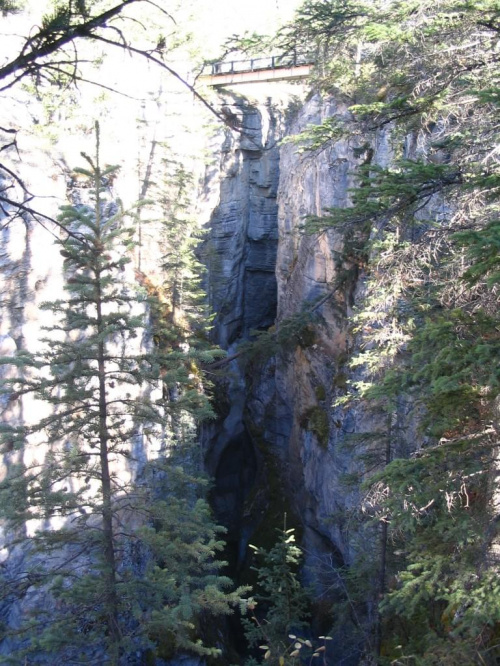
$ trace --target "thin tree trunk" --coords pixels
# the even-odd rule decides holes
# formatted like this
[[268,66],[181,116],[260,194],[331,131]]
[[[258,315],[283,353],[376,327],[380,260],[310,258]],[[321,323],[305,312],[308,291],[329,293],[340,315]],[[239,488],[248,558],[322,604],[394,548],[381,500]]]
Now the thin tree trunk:
[[[378,583],[378,604],[382,600],[386,587],[387,556],[388,534],[388,522],[385,520],[381,522],[380,531],[380,557]],[[389,419],[386,443],[384,466],[386,466],[391,462],[392,448],[392,414]],[[380,613],[377,609],[376,633],[375,642],[375,653],[377,657],[381,656],[382,642],[382,626]]]
[[[116,578],[116,563],[114,546],[113,531],[112,488],[109,467],[107,417],[107,409],[105,377],[104,345],[101,340],[98,344],[99,405],[99,432],[102,503],[103,535],[103,552],[106,569],[105,573],[107,592],[107,619],[108,629],[111,641],[111,663],[115,666],[118,662],[120,635],[118,624],[118,600]],[[102,329],[102,317],[101,304],[99,301],[97,319],[99,334]]]
[[112,487],[109,466],[109,457],[108,408],[106,396],[106,388],[105,347],[104,340],[105,334],[102,307],[103,303],[101,266],[102,246],[100,241],[101,233],[101,204],[100,197],[101,175],[99,165],[99,128],[96,123],[97,145],[97,155],[95,191],[96,221],[96,246],[98,253],[95,260],[96,312],[98,343],[97,360],[98,364],[99,400],[99,454],[101,478],[103,533],[103,555],[105,564],[106,604],[106,619],[110,642],[110,656],[112,666],[117,666],[119,659],[120,632],[118,622],[118,600],[116,576],[116,562],[114,544],[112,496]]

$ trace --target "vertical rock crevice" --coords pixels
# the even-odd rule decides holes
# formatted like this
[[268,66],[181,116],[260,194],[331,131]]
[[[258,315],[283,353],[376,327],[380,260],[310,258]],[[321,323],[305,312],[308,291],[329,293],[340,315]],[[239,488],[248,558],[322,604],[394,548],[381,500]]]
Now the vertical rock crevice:
[[233,101],[224,104],[241,133],[229,135],[222,147],[220,170],[220,199],[210,221],[209,259],[211,304],[217,314],[214,337],[223,348],[229,349],[242,339],[247,339],[253,329],[266,328],[274,322],[276,310],[276,285],[275,268],[278,238],[277,229],[277,205],[276,198],[279,175],[279,152],[276,144],[275,123],[270,121],[267,133],[264,137],[262,116],[274,113],[270,107],[257,108],[242,98],[235,97]]
[[[309,581],[315,577],[314,564],[326,556],[343,565],[353,557],[341,523],[331,519],[357,500],[341,487],[340,478],[352,468],[352,455],[335,444],[355,429],[352,414],[341,422],[333,416],[331,406],[348,350],[349,338],[346,322],[351,308],[355,285],[335,291],[343,239],[335,230],[309,237],[302,232],[304,216],[321,213],[328,206],[347,207],[357,159],[350,141],[341,141],[312,156],[300,154],[292,144],[277,146],[285,131],[284,114],[276,111],[270,102],[257,106],[238,96],[225,97],[226,113],[245,133],[228,136],[222,147],[220,171],[220,200],[210,222],[210,239],[206,253],[211,270],[210,287],[212,307],[217,314],[213,339],[233,356],[241,342],[251,338],[252,330],[279,326],[323,298],[316,312],[317,320],[306,339],[265,359],[257,359],[245,368],[237,359],[230,363],[225,377],[217,383],[219,399],[224,392],[225,413],[206,432],[206,460],[208,471],[215,479],[212,502],[220,521],[229,528],[232,541],[239,540],[237,567],[242,566],[242,545],[251,533],[256,544],[269,547],[276,536],[273,529],[282,524],[283,512],[294,514],[299,519],[310,566]],[[289,129],[292,134],[311,124],[318,124],[323,117],[348,113],[342,104],[316,97],[305,104]],[[251,470],[242,482],[244,471],[234,469],[237,460]],[[274,523],[268,535],[259,534],[260,525]],[[234,515],[230,515],[229,496],[233,496]],[[230,485],[240,485],[238,498]]]
[[[268,101],[257,105],[238,95],[224,94],[222,110],[240,131],[228,133],[222,147],[219,176],[220,200],[211,217],[209,240],[205,247],[205,260],[209,268],[209,293],[215,316],[213,339],[231,355],[237,352],[239,344],[251,338],[254,330],[266,330],[275,323],[277,307],[277,287],[275,271],[278,244],[277,193],[279,178],[279,140],[283,125],[281,114]],[[247,542],[263,512],[248,511],[248,504],[254,504],[256,490],[264,473],[264,461],[249,414],[249,384],[253,383],[239,360],[233,360],[226,368],[222,377],[218,378],[216,403],[224,403],[225,409],[215,424],[205,430],[206,466],[214,481],[212,503],[217,519],[228,529],[227,540],[234,571],[241,570],[245,559]],[[270,374],[267,381],[265,402],[271,401],[274,394],[274,375]]]

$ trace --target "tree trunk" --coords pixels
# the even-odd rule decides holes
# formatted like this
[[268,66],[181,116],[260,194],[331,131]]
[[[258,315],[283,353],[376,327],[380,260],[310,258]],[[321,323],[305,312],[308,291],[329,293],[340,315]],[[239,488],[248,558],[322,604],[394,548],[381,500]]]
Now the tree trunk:
[[100,198],[101,176],[98,160],[99,156],[99,133],[97,125],[97,153],[95,197],[96,229],[96,246],[98,250],[94,265],[95,273],[95,296],[98,345],[97,360],[98,364],[99,402],[99,452],[102,501],[103,539],[103,556],[105,564],[105,576],[106,620],[110,643],[110,656],[112,666],[117,666],[119,660],[120,632],[118,622],[118,599],[116,577],[116,563],[114,543],[112,495],[112,489],[109,465],[109,457],[108,408],[106,395],[105,336],[102,307],[103,303],[101,262],[102,254],[101,231],[101,202]]
[[[116,580],[116,565],[113,534],[112,490],[109,466],[108,447],[107,410],[105,378],[104,345],[101,340],[98,344],[99,403],[99,435],[102,502],[103,536],[103,552],[105,564],[107,619],[108,630],[111,641],[111,664],[115,666],[118,662],[119,653],[120,633],[118,625],[118,600]],[[98,328],[102,320],[101,305],[98,301]]]
[[[388,530],[388,521],[382,520],[380,527],[380,557],[378,583],[378,602],[379,604],[385,594],[386,582],[387,558]],[[382,641],[382,624],[379,610],[377,610],[375,645],[375,653],[377,657],[381,657]],[[386,443],[384,466],[386,466],[391,462],[392,450],[392,414],[389,418]]]

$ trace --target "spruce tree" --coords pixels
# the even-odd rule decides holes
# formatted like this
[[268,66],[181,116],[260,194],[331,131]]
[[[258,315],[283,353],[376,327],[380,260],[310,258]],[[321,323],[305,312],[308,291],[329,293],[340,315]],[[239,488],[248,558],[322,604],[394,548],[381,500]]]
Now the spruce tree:
[[[101,167],[99,156],[99,126],[95,158],[84,155],[88,167],[76,171],[87,186],[87,199],[62,208],[60,220],[72,233],[60,246],[65,263],[65,298],[45,305],[53,321],[37,352],[20,351],[16,357],[1,359],[8,370],[1,391],[11,400],[33,395],[46,413],[40,420],[3,424],[1,435],[10,470],[0,486],[2,516],[10,528],[12,544],[23,548],[30,566],[23,574],[6,581],[8,594],[34,595],[42,604],[10,637],[8,663],[24,663],[23,659],[37,660],[49,654],[68,663],[141,663],[147,651],[158,652],[159,639],[168,631],[170,655],[179,647],[203,654],[214,654],[218,651],[205,645],[196,619],[202,614],[226,614],[239,599],[240,591],[226,592],[231,582],[218,574],[221,564],[214,560],[221,547],[220,530],[213,523],[203,495],[203,482],[194,442],[196,423],[212,413],[206,398],[190,377],[201,361],[211,360],[215,353],[207,347],[203,351],[173,343],[159,345],[158,340],[172,339],[168,324],[156,318],[153,340],[145,334],[147,311],[158,311],[158,303],[143,293],[142,297],[126,279],[133,229],[125,223],[131,215],[109,197],[109,186],[117,167]],[[169,450],[169,423],[183,423],[174,451]],[[176,387],[176,400],[169,399],[169,387]]]

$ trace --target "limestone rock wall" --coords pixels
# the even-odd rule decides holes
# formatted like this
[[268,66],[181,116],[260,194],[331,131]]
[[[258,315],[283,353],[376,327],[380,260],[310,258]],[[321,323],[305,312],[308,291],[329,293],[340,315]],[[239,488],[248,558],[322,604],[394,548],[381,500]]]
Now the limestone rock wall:
[[211,216],[208,245],[206,252],[210,273],[209,289],[211,301],[216,316],[215,339],[223,348],[230,349],[235,341],[247,337],[251,330],[267,328],[274,322],[276,307],[276,287],[275,268],[278,239],[276,199],[279,175],[279,153],[277,142],[279,135],[279,119],[270,105],[254,106],[243,98],[228,96],[221,107],[226,116],[234,121],[237,132],[228,131],[220,152],[220,199]]
[[[286,444],[288,465],[288,483],[291,488],[298,489],[297,504],[300,510],[312,559],[326,555],[333,549],[335,562],[349,563],[352,557],[352,548],[340,516],[357,502],[357,496],[342,485],[342,477],[355,470],[357,464],[351,450],[343,444],[347,436],[369,426],[364,415],[332,408],[332,404],[342,391],[348,376],[346,365],[352,346],[349,320],[360,292],[362,276],[354,269],[347,283],[341,282],[343,238],[335,229],[312,235],[303,233],[304,220],[307,215],[322,215],[326,208],[350,206],[349,190],[354,184],[355,170],[362,160],[353,150],[359,146],[359,138],[329,144],[314,154],[299,153],[293,144],[284,145],[281,152],[281,176],[279,190],[279,223],[280,239],[277,264],[279,298],[277,325],[303,310],[313,311],[318,320],[314,323],[314,338],[290,351],[278,355],[276,373],[276,391],[292,416],[289,440]],[[310,124],[319,124],[325,117],[344,116],[348,113],[345,107],[333,99],[323,100],[316,96],[306,104],[289,133],[296,134]],[[382,161],[388,152],[384,137],[380,136],[378,145],[374,146],[374,159]]]
[[[243,98],[225,98],[228,117],[231,112],[246,133],[229,133],[222,148],[215,186],[219,188],[219,202],[210,219],[210,240],[204,252],[210,273],[210,298],[216,315],[214,338],[232,356],[240,343],[250,337],[252,329],[276,328],[304,309],[314,309],[317,322],[313,336],[306,344],[284,350],[277,355],[245,367],[238,358],[231,362],[227,377],[218,385],[226,394],[219,404],[225,403],[219,422],[206,431],[208,471],[216,477],[215,510],[230,529],[241,553],[247,535],[254,532],[267,514],[274,490],[268,486],[276,482],[289,497],[304,528],[305,543],[312,556],[333,554],[336,562],[350,561],[350,547],[341,526],[331,519],[356,499],[340,487],[340,477],[352,467],[352,455],[336,446],[345,433],[352,433],[358,426],[355,414],[340,417],[331,410],[339,374],[343,371],[349,350],[348,318],[355,298],[356,282],[334,294],[342,239],[335,231],[307,237],[302,230],[305,215],[320,214],[325,207],[349,205],[349,189],[353,184],[352,171],[360,160],[354,156],[355,142],[342,141],[313,155],[301,155],[291,143],[279,147],[276,140],[330,115],[347,113],[346,109],[332,100],[311,99],[299,112],[294,122],[286,124],[284,112],[268,103],[253,105]],[[307,423],[315,414],[326,430],[320,436]],[[378,152],[381,160],[388,151],[382,136]],[[242,468],[236,472],[235,454],[239,449]],[[270,456],[279,469],[278,475],[269,470]],[[237,529],[230,507],[240,513]],[[246,501],[251,494],[258,496],[250,504]],[[213,175],[206,188],[214,187]]]
[[[278,292],[277,329],[298,313],[305,310],[314,314],[313,336],[291,349],[281,351],[276,358],[274,407],[276,419],[285,411],[290,416],[288,438],[280,441],[281,455],[286,462],[286,484],[295,499],[294,503],[304,525],[304,535],[311,582],[328,587],[332,583],[331,573],[323,580],[317,562],[349,565],[361,550],[368,555],[377,548],[376,541],[358,533],[349,516],[360,504],[359,484],[347,482],[367,470],[366,454],[384,456],[380,441],[375,442],[370,435],[387,427],[381,416],[360,403],[350,407],[336,406],[336,400],[345,394],[347,381],[363,379],[363,370],[350,368],[349,362],[363,338],[363,331],[355,336],[352,332],[353,314],[366,298],[365,269],[346,259],[341,250],[349,237],[334,229],[310,235],[304,232],[304,220],[309,215],[322,216],[328,208],[350,207],[350,190],[355,184],[357,168],[368,159],[373,164],[387,166],[393,157],[393,145],[389,127],[370,137],[354,136],[327,144],[315,152],[302,152],[292,143],[283,144],[280,153],[280,181],[278,191],[278,222],[279,238],[276,269]],[[346,106],[336,99],[314,96],[304,105],[288,131],[291,136],[330,117],[349,118]],[[391,427],[398,435],[399,456],[416,446],[417,439],[415,424],[409,416],[410,406],[401,402]],[[410,158],[417,147],[407,138],[402,138],[404,154]]]
[[[311,97],[290,119],[269,104],[253,105],[241,98],[225,101],[251,137],[233,136],[223,144],[218,179],[220,199],[210,222],[211,243],[207,262],[211,270],[211,300],[216,311],[215,338],[232,356],[254,328],[283,331],[298,314],[310,313],[312,323],[297,339],[283,340],[276,354],[244,364],[239,357],[231,362],[223,385],[224,405],[218,422],[206,432],[207,468],[215,476],[214,507],[229,528],[239,567],[244,566],[247,540],[268,547],[274,531],[263,537],[266,525],[280,526],[284,511],[295,514],[306,556],[305,577],[326,600],[338,581],[335,567],[351,564],[359,554],[376,559],[378,540],[375,531],[360,533],[351,516],[358,509],[361,495],[359,484],[346,482],[367,469],[362,456],[373,451],[372,433],[387,426],[361,403],[347,408],[335,405],[336,399],[344,394],[348,380],[363,379],[362,370],[352,370],[348,364],[360,341],[351,332],[353,314],[366,295],[364,270],[346,260],[342,252],[346,238],[336,229],[310,235],[304,232],[304,219],[309,215],[321,215],[326,208],[350,206],[350,189],[355,185],[356,169],[367,160],[384,167],[393,158],[389,130],[369,138],[357,136],[329,143],[316,152],[302,152],[292,143],[285,142],[276,148],[272,141],[298,132],[329,117],[347,118],[347,106],[334,98]],[[402,404],[393,427],[407,433],[400,446],[410,448],[415,431],[407,416],[409,406]],[[340,655],[344,663],[356,664],[360,654],[347,655],[347,650]]]
[[[239,345],[251,337],[254,330],[265,330],[274,324],[277,306],[276,259],[278,245],[277,196],[279,177],[279,140],[283,134],[283,114],[279,107],[267,99],[250,101],[243,96],[227,93],[221,99],[222,111],[235,127],[234,131],[226,130],[218,162],[205,181],[205,194],[207,201],[214,200],[213,191],[219,194],[208,223],[208,238],[201,252],[209,272],[207,287],[212,308],[215,314],[213,339],[234,358],[217,379],[215,406],[219,416],[217,422],[205,428],[203,436],[205,445],[207,470],[215,479],[212,503],[218,519],[228,530],[229,556],[237,568],[245,558],[246,544],[260,516],[246,510],[246,505],[262,474],[263,463],[254,439],[248,431],[247,415],[249,398],[248,378],[238,356]],[[270,377],[271,385],[261,390],[266,393],[265,401],[274,395],[274,378]]]

